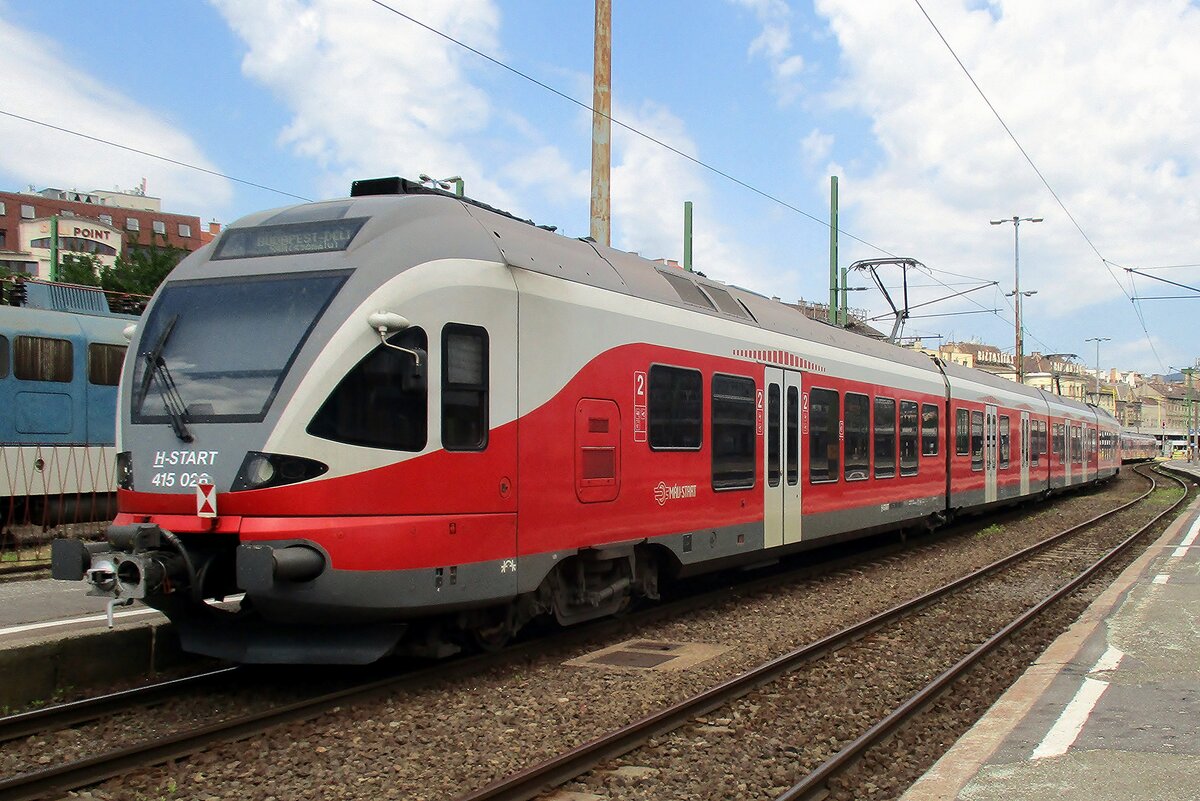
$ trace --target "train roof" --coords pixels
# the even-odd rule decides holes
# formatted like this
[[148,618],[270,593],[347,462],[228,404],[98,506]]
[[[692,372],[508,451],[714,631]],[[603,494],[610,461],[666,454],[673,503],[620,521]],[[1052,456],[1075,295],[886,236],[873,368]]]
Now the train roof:
[[[398,179],[374,179],[373,188],[389,194],[367,194],[258,212],[237,220],[224,230],[222,239],[246,228],[341,220],[366,220],[345,250],[365,257],[377,249],[388,254],[386,259],[362,259],[364,265],[379,264],[381,282],[389,275],[428,261],[455,258],[503,261],[510,266],[636,297],[826,345],[870,355],[921,370],[938,371],[929,356],[810,319],[797,309],[759,294],[584,239],[571,238],[484,205]],[[172,280],[224,274],[220,261],[220,239],[203,269],[189,258],[172,275]],[[262,273],[290,269],[270,258],[260,259]],[[394,236],[404,236],[404,245],[397,248]],[[230,265],[230,273],[244,271]]]

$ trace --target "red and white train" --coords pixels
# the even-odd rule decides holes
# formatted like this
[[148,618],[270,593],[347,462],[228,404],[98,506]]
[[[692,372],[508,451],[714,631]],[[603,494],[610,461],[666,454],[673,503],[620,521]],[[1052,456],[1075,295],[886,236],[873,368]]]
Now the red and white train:
[[[169,614],[189,651],[249,662],[369,662],[391,651],[461,638],[495,645],[540,615],[568,624],[619,611],[635,597],[656,597],[660,578],[766,561],[807,548],[891,529],[935,525],[955,516],[1109,478],[1119,470],[1118,425],[1098,409],[825,325],[771,299],[584,240],[570,239],[481,205],[395,179],[356,182],[352,197],[248,215],[180,264],[156,295],[135,335],[121,385],[118,515],[105,546],[56,542],[54,576],[86,581],[115,604],[137,597]],[[237,613],[205,602],[244,592]]]

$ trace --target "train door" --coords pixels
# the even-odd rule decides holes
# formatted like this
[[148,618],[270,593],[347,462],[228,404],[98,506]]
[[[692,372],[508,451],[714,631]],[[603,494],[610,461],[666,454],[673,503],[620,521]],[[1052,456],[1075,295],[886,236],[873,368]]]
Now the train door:
[[1030,432],[1030,413],[1022,411],[1021,415],[1020,432],[1020,468],[1021,472],[1020,489],[1022,496],[1029,494],[1031,441]]
[[1068,419],[1064,419],[1062,426],[1063,436],[1063,449],[1062,456],[1063,478],[1064,486],[1070,486],[1072,482],[1073,467],[1074,461],[1074,447],[1073,428]]
[[988,405],[985,412],[984,460],[985,482],[985,502],[990,503],[998,499],[998,415],[996,406]]
[[801,373],[768,367],[765,371],[766,385],[764,402],[765,406],[764,489],[764,548],[800,541],[802,518],[801,514],[800,449],[801,417]]

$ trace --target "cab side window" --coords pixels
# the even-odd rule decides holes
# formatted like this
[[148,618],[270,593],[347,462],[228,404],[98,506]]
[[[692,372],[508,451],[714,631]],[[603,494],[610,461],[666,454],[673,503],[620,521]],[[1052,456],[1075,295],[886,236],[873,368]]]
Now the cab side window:
[[442,447],[452,451],[477,451],[486,449],[488,440],[488,336],[485,328],[450,323],[442,330]]

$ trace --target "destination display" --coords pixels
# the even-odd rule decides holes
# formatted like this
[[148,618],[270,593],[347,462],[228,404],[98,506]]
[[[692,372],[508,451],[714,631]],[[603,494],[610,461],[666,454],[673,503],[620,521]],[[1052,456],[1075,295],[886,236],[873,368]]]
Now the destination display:
[[213,255],[212,260],[247,258],[284,255],[294,255],[345,250],[368,218],[354,218],[300,223],[226,229]]

